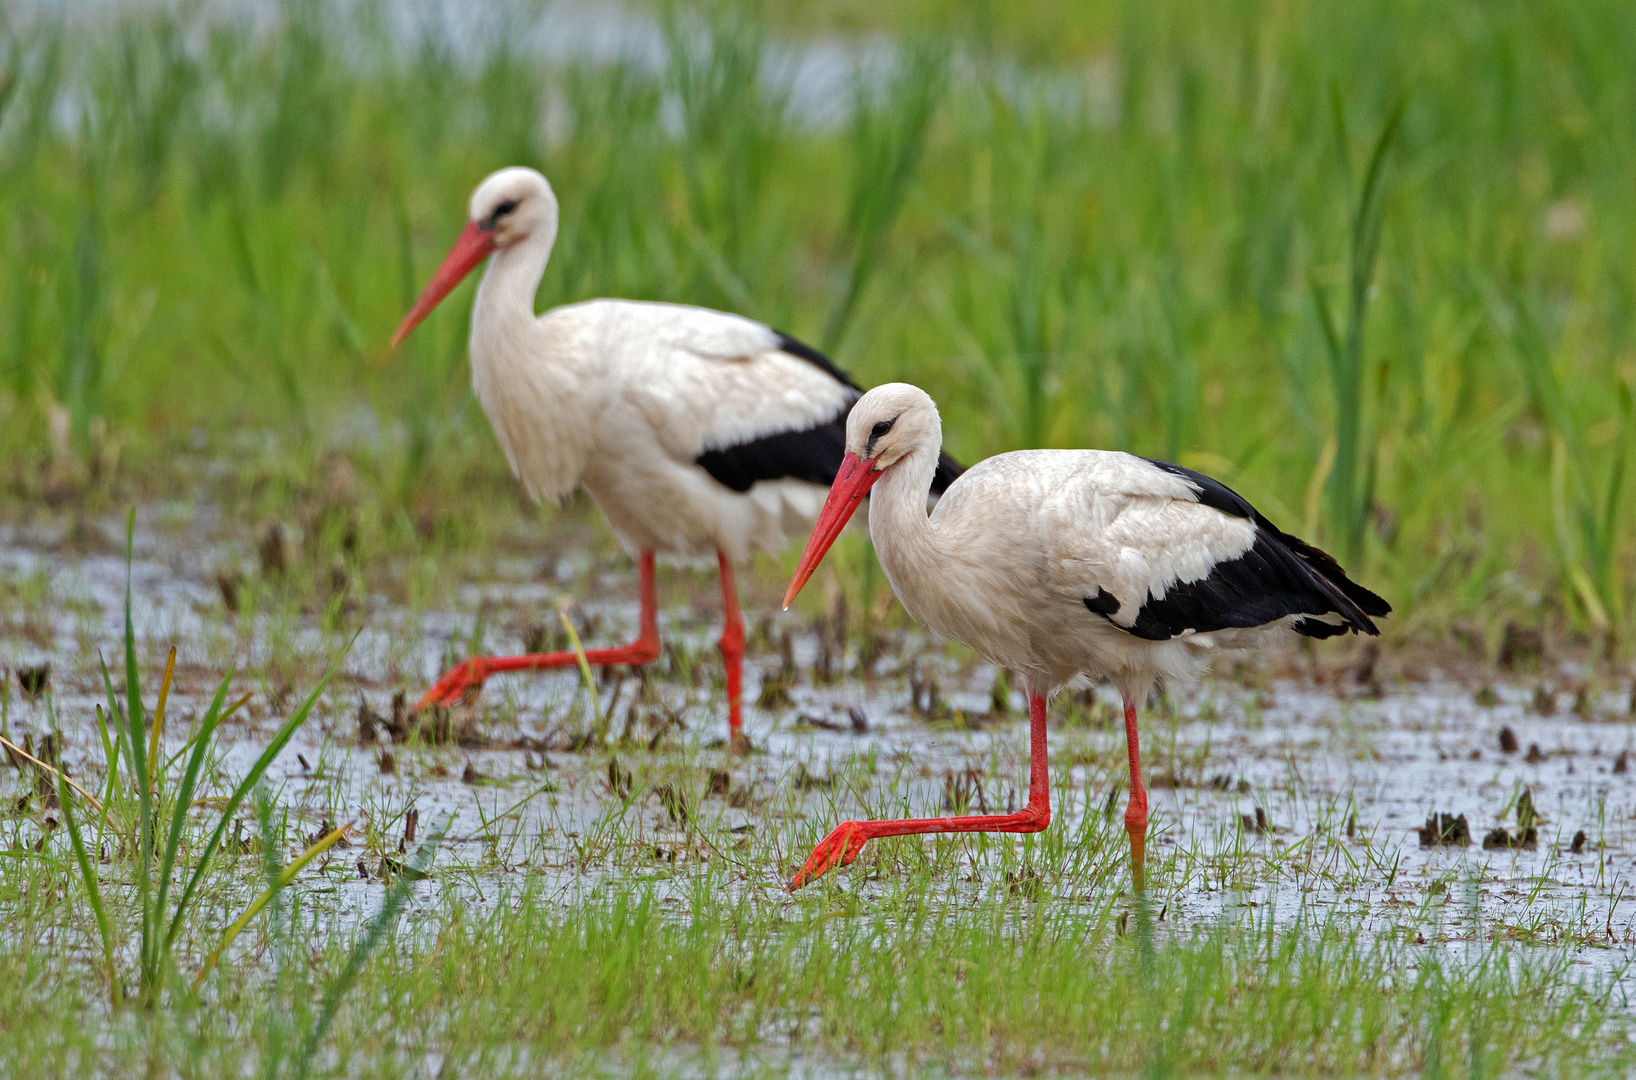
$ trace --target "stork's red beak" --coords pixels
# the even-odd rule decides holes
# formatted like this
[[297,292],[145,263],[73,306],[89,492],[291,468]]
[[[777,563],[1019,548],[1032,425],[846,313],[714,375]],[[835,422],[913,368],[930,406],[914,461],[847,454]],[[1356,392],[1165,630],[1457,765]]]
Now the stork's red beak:
[[482,229],[474,222],[468,224],[392,337],[390,347],[395,348],[465,276],[495,250],[496,245],[490,232]]
[[882,474],[854,453],[848,452],[845,456],[784,599],[782,608],[787,609],[812,575],[829,549]]

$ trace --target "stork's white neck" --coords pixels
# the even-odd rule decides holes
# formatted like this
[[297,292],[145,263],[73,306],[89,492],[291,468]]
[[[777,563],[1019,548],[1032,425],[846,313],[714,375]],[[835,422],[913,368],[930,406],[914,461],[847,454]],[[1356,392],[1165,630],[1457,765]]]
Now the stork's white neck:
[[535,298],[555,239],[554,224],[495,251],[478,287],[472,313],[470,335],[473,387],[516,476],[535,496],[556,501],[580,484],[594,441],[590,410],[582,392],[582,372],[588,358],[549,331],[534,311]]
[[519,328],[524,325],[532,327],[535,322],[534,303],[555,239],[555,228],[541,230],[496,251],[491,258],[478,287],[472,316],[473,358],[477,361],[477,341],[481,328]]
[[923,584],[941,579],[940,567],[947,567],[947,552],[928,516],[927,505],[941,445],[940,427],[935,435],[889,468],[871,491],[869,518],[871,538],[878,558],[897,596],[911,614],[942,632],[935,610],[935,596],[924,595]]

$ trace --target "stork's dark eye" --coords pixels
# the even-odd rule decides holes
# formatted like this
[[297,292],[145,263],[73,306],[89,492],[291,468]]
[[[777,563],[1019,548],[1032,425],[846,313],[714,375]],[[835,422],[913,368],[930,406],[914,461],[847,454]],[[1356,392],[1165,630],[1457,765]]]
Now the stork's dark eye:
[[895,423],[896,417],[878,422],[872,428],[870,437],[872,441],[878,439],[888,433],[892,428]]
[[483,230],[491,230],[495,228],[501,219],[513,212],[518,207],[518,201],[514,199],[507,199],[498,204],[487,218],[479,224]]

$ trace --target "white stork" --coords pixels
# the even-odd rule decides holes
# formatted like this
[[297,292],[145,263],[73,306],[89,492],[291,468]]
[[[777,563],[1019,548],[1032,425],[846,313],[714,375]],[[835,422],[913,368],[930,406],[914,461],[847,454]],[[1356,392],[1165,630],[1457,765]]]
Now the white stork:
[[1123,453],[1091,450],[1034,450],[1003,454],[981,461],[948,487],[929,517],[925,502],[937,464],[942,425],[934,400],[915,386],[888,383],[863,395],[846,421],[845,458],[785,598],[787,608],[871,488],[869,529],[877,555],[902,605],[939,635],[972,646],[985,660],[1019,674],[1031,698],[1031,773],[1028,806],[1011,814],[842,823],[822,841],[790,884],[793,889],[856,857],[867,840],[888,836],[950,832],[1036,832],[1050,823],[1046,731],[1047,696],[1077,676],[1111,680],[1123,697],[1130,779],[1127,822],[1135,881],[1141,888],[1148,801],[1140,772],[1137,707],[1160,677],[1196,677],[1219,649],[1245,646],[1273,631],[1323,638],[1349,631],[1379,634],[1372,619],[1391,612],[1385,600],[1350,580],[1331,556],[1281,531],[1226,485],[1191,470]]
[[[731,746],[742,750],[741,670],[744,636],[732,568],[758,550],[776,554],[810,527],[842,460],[845,417],[862,390],[818,351],[749,318],[691,306],[603,298],[567,305],[536,316],[533,303],[558,231],[558,203],[546,178],[530,168],[512,167],[487,176],[471,197],[469,223],[391,339],[395,346],[481,261],[491,259],[476,294],[469,328],[473,386],[513,472],[536,498],[555,501],[582,485],[640,566],[641,618],[638,640],[628,646],[587,650],[592,664],[643,664],[659,656],[654,556],[683,561],[717,555],[726,623],[719,644],[726,670]],[[473,657],[443,675],[416,706],[451,703],[495,673],[572,666],[573,652]],[[935,455],[933,488],[940,491],[961,471],[951,459]]]

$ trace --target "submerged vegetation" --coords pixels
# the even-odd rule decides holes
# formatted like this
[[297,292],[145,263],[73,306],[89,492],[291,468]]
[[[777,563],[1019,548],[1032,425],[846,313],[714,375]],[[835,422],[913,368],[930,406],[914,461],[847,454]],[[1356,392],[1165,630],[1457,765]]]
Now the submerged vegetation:
[[[1044,5],[911,5],[896,14],[846,3],[695,14],[617,7],[601,17],[645,42],[627,54],[563,59],[526,5],[501,6],[455,32],[411,5],[287,3],[262,23],[194,5],[67,26],[38,16],[12,26],[0,64],[0,430],[0,478],[14,499],[189,490],[201,461],[231,461],[252,491],[286,491],[327,454],[347,457],[374,501],[384,543],[415,544],[414,523],[508,491],[502,465],[465,383],[463,303],[451,303],[396,356],[383,348],[391,327],[458,227],[474,180],[505,163],[538,165],[555,183],[565,212],[541,304],[608,295],[696,302],[740,311],[828,347],[864,381],[912,378],[943,404],[951,449],[966,460],[1030,444],[1121,447],[1205,467],[1351,560],[1398,605],[1397,634],[1441,633],[1457,618],[1515,616],[1613,644],[1628,630],[1633,534],[1627,526],[1633,281],[1633,25],[1619,3],[1341,6],[1131,4],[1071,18]],[[827,18],[862,29],[906,32],[904,47],[828,74],[820,100],[793,92],[805,27]]]

